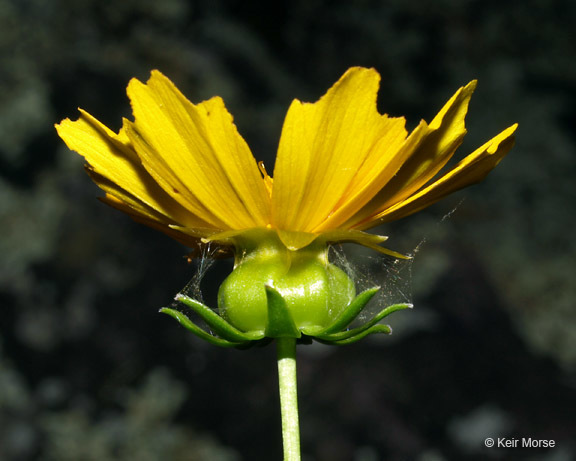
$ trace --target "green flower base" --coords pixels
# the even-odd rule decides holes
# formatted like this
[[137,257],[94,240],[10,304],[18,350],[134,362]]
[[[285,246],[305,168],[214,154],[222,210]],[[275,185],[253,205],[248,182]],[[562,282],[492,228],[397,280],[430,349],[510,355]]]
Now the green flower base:
[[297,328],[285,301],[280,293],[272,287],[267,285],[266,290],[268,313],[266,326],[264,331],[243,332],[232,325],[214,310],[207,306],[183,294],[178,294],[175,299],[195,312],[205,323],[210,330],[203,329],[191,320],[187,315],[180,311],[172,308],[164,307],[159,311],[173,317],[194,334],[212,344],[223,347],[231,347],[242,348],[258,344],[264,344],[275,338],[293,338],[303,343],[309,343],[313,340],[332,345],[341,345],[353,343],[369,335],[377,333],[389,334],[393,331],[389,325],[378,323],[383,319],[395,311],[412,308],[412,304],[404,303],[391,305],[383,309],[368,321],[360,326],[353,328],[348,327],[354,321],[370,300],[381,288],[375,287],[367,290],[357,295],[329,326],[323,328],[315,326]]

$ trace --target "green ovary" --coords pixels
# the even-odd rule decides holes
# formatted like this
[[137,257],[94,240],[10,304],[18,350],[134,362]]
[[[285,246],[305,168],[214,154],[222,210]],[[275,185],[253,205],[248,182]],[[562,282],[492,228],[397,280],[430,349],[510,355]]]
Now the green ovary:
[[300,331],[316,328],[322,328],[331,324],[355,296],[355,285],[343,270],[328,262],[327,252],[328,248],[325,243],[315,243],[296,251],[290,251],[279,240],[275,232],[262,231],[248,240],[237,242],[237,256],[234,270],[225,280],[219,289],[218,302],[221,315],[234,326],[243,332],[264,332],[267,323],[268,309],[265,285],[273,286],[282,296],[296,326]]

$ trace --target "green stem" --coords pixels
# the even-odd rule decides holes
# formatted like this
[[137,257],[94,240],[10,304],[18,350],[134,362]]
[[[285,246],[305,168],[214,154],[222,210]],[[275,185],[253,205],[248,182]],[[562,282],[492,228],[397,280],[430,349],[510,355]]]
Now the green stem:
[[296,338],[284,337],[286,338],[277,338],[277,350],[280,398],[282,426],[284,461],[300,461],[300,447],[299,424],[297,393],[296,358]]

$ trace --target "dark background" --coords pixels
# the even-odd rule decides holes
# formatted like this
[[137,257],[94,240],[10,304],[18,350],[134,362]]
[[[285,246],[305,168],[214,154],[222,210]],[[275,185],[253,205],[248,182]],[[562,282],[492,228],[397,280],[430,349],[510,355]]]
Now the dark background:
[[[273,2],[156,0],[0,0],[0,460],[265,460],[282,458],[274,347],[225,351],[198,341],[168,317],[157,313],[194,275],[195,267],[184,262],[185,248],[95,200],[101,193],[83,172],[81,158],[67,150],[52,125],[84,108],[115,130],[131,111],[124,90],[131,76],[146,80],[152,68],[163,70],[193,102],[221,95],[257,158],[265,160],[270,172],[286,108],[294,97],[314,102],[352,65],[373,66],[382,74],[379,109],[393,115],[406,115],[412,128],[422,118],[430,120],[457,88],[474,78],[480,79],[467,122],[469,133],[459,155],[463,156],[513,122],[520,122],[516,147],[483,184],[465,190],[419,214],[377,230],[390,236],[390,248],[409,252],[425,240],[400,288],[410,281],[415,310],[397,313],[389,320],[396,333],[339,349],[316,345],[299,347],[299,381],[303,454],[306,460],[461,460],[516,459],[562,461],[576,458],[576,345],[575,276],[576,42],[572,30],[576,20],[576,4],[570,0],[526,0],[352,1],[302,0]],[[485,437],[554,439],[557,447],[546,450],[484,448]],[[204,280],[208,291],[213,290],[218,268]],[[371,274],[384,280],[386,271]]]

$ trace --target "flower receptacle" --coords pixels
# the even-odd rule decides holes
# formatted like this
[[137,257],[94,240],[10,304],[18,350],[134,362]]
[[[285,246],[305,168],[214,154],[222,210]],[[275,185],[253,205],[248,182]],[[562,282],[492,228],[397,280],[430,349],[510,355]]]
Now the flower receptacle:
[[270,330],[269,313],[270,295],[271,289],[280,296],[297,331],[317,330],[326,328],[336,319],[355,297],[354,283],[343,270],[328,261],[326,244],[313,243],[299,250],[289,250],[280,240],[275,232],[262,230],[239,237],[237,245],[237,258],[234,270],[224,281],[219,289],[218,302],[220,314],[232,325],[244,332],[267,332],[267,336],[276,328]]

